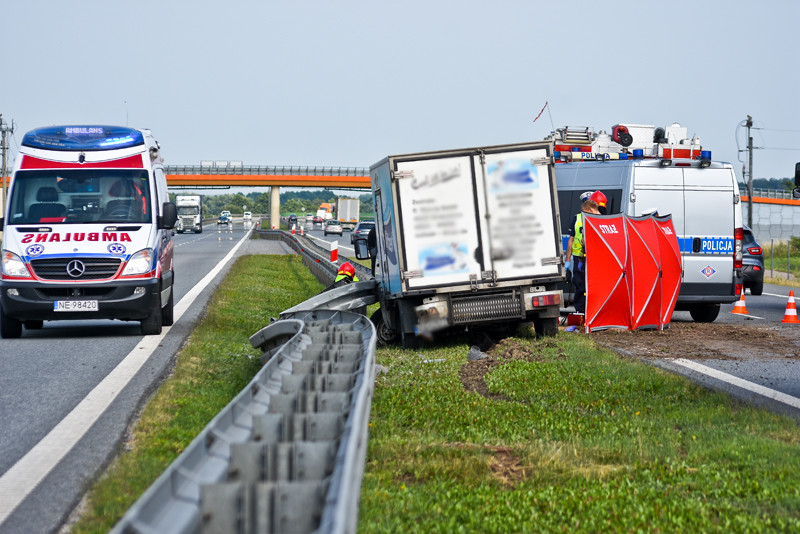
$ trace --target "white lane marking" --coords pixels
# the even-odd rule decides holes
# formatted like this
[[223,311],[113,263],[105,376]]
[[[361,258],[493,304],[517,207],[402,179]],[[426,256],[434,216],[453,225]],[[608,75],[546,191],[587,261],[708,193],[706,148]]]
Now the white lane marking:
[[782,403],[786,404],[795,408],[800,409],[800,399],[760,385],[712,368],[687,359],[674,359],[673,362],[684,367],[688,368],[705,375],[722,381]]
[[764,292],[763,291],[762,295],[777,297],[784,299],[788,299],[789,296],[788,293],[786,295],[776,294]]
[[[27,453],[0,477],[0,526],[88,431],[147,361],[171,328],[164,327],[160,336],[144,336],[132,351],[63,419]],[[250,235],[252,230],[247,233],[217,265],[174,306],[174,321],[178,321],[206,286],[212,281]]]

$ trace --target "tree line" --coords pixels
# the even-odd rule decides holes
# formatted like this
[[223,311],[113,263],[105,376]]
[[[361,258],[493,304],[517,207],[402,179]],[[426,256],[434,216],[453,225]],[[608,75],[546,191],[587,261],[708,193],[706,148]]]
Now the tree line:
[[[222,194],[211,193],[207,191],[170,193],[170,198],[173,202],[177,195],[201,195],[204,215],[206,217],[214,217],[226,209],[233,214],[240,214],[245,211],[249,211],[255,214],[265,215],[270,212],[270,193],[267,189],[266,192],[253,191],[248,193]],[[372,193],[357,195],[338,195],[328,190],[282,191],[280,195],[281,212],[285,215],[293,213],[299,215],[306,213],[315,214],[322,203],[335,203],[337,196],[344,196],[357,197],[360,202],[360,212],[362,216],[373,213]]]

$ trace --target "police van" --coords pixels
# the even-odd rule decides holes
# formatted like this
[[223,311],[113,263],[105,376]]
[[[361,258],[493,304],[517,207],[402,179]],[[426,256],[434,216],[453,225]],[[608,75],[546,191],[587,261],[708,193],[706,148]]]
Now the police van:
[[41,329],[44,320],[115,319],[140,322],[143,335],[158,334],[173,323],[174,277],[172,231],[177,219],[176,207],[169,200],[160,147],[150,131],[124,127],[75,125],[39,128],[24,135],[13,169],[4,216],[0,221],[3,231],[0,288],[0,333],[4,339],[20,337],[23,329]]
[[546,139],[554,141],[558,195],[565,248],[567,239],[566,232],[573,216],[580,211],[580,195],[585,192],[599,190],[607,197],[606,214],[624,213],[630,216],[639,216],[654,213],[671,216],[677,234],[683,261],[683,275],[676,310],[688,311],[696,322],[712,322],[718,317],[721,303],[731,303],[738,300],[741,289],[743,223],[739,187],[731,164],[711,161],[711,152],[703,149],[697,137],[687,138],[687,129],[677,123],[665,128],[657,128],[651,125],[619,124],[612,127],[611,134],[604,132],[595,133],[588,128],[559,128]]

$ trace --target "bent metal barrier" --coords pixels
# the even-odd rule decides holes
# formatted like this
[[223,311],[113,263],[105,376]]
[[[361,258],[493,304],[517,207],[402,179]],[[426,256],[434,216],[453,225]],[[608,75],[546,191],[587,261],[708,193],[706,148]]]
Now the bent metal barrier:
[[[185,450],[126,513],[111,532],[118,533],[238,533],[261,532],[298,533],[355,533],[367,443],[368,418],[374,387],[376,336],[374,326],[364,315],[345,310],[359,310],[376,301],[373,280],[368,280],[325,292],[281,313],[281,318],[250,337],[251,345],[262,350],[261,360],[264,366],[250,384],[206,426]],[[331,283],[337,267],[310,249],[309,244],[285,233],[270,231],[271,238],[289,241],[323,284]]]

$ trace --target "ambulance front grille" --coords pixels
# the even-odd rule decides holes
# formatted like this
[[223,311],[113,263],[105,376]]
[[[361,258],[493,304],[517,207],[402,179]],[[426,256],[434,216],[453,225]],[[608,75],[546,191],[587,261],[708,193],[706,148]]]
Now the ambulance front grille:
[[[35,259],[30,262],[35,275],[41,279],[52,280],[95,280],[112,278],[118,271],[122,260],[118,258],[49,258],[47,259]],[[79,261],[79,265],[72,263]]]
[[454,324],[460,324],[507,319],[525,319],[525,309],[519,292],[514,291],[508,293],[484,295],[468,295],[451,298],[451,307]]

